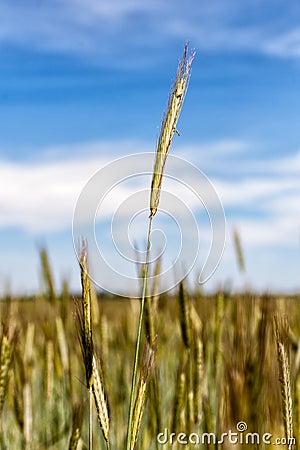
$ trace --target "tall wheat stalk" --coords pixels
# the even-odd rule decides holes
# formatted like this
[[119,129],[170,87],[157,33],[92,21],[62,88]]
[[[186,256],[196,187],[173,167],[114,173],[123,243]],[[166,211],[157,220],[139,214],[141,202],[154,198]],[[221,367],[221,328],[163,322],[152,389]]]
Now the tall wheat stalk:
[[178,67],[175,81],[169,97],[167,113],[165,115],[162,122],[161,130],[158,142],[151,186],[150,199],[150,210],[147,241],[147,251],[143,282],[142,294],[139,320],[136,343],[132,381],[128,422],[126,449],[130,450],[131,446],[131,439],[134,408],[134,403],[136,394],[137,374],[140,352],[141,335],[147,289],[147,282],[149,274],[150,244],[150,239],[152,227],[152,221],[157,211],[159,205],[164,168],[169,150],[171,145],[174,133],[177,132],[177,124],[185,96],[187,91],[190,74],[191,66],[194,56],[192,52],[188,58],[188,44],[185,44],[183,57]]

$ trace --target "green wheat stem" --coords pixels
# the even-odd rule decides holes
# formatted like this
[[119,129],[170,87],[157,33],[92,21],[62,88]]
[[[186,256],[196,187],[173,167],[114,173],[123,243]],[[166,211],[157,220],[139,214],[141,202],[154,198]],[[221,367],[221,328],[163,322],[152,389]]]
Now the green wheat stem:
[[126,446],[127,450],[130,450],[130,436],[132,424],[134,404],[135,395],[136,387],[137,374],[140,351],[140,347],[142,332],[142,328],[144,312],[146,295],[149,262],[150,252],[150,245],[151,247],[150,238],[152,226],[152,217],[150,217],[149,220],[147,244],[146,262],[143,280],[143,285],[141,302],[139,320],[137,335],[135,351],[134,366],[133,371],[131,391],[128,423],[127,436],[127,442]]
[[92,406],[93,398],[92,390],[90,387],[89,392],[89,450],[92,450],[93,446],[93,417],[92,410],[93,404]]

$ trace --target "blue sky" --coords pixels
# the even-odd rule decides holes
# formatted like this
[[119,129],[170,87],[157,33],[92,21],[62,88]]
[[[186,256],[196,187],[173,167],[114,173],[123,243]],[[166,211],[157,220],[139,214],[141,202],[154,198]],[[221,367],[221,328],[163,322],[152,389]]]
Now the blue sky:
[[[300,194],[300,134],[299,130],[300,96],[300,3],[292,0],[264,1],[213,0],[209,2],[187,1],[184,6],[180,1],[97,0],[15,1],[3,0],[0,5],[0,222],[0,292],[9,286],[13,292],[32,292],[40,288],[38,246],[47,245],[58,289],[63,278],[67,278],[74,290],[80,286],[71,232],[72,218],[77,198],[87,181],[97,170],[116,158],[135,153],[154,151],[171,84],[186,40],[196,52],[189,89],[179,123],[180,137],[175,136],[171,152],[193,163],[206,174],[214,185],[223,204],[227,223],[227,241],[221,264],[206,286],[209,290],[229,280],[237,287],[246,285],[258,289],[294,291],[300,288],[299,208]],[[241,276],[237,270],[232,242],[232,231],[235,227],[239,230],[245,254],[247,274]],[[106,236],[109,229],[109,207],[99,219],[100,233]],[[108,258],[119,267],[113,248],[105,240],[103,244]],[[136,225],[135,232],[142,247],[144,227],[142,223]],[[169,245],[174,246],[176,238],[170,228]],[[192,201],[191,208],[197,218],[200,213]],[[149,177],[140,183],[145,190],[150,182]],[[197,264],[190,278],[196,280]],[[204,247],[208,245],[204,226]],[[119,193],[133,192],[132,187]]]

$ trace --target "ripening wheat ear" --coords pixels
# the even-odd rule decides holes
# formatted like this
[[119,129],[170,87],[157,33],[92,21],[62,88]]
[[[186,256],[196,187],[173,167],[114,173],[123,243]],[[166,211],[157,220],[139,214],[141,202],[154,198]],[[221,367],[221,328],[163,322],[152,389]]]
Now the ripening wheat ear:
[[13,350],[15,345],[16,339],[16,333],[9,325],[9,323],[3,323],[0,343],[0,419],[2,414],[6,392],[9,374],[9,370],[12,362]]
[[244,255],[239,232],[236,230],[234,230],[233,233],[233,238],[236,255],[238,266],[240,272],[245,272],[245,262]]
[[154,362],[155,350],[147,344],[141,367],[139,382],[138,383],[136,395],[133,412],[133,417],[130,432],[130,450],[134,450],[136,447],[144,409],[146,397],[146,391],[148,386],[150,374],[153,367]]
[[286,438],[288,450],[291,450],[293,447],[291,443],[293,439],[293,411],[291,391],[290,380],[289,352],[288,335],[288,324],[286,318],[280,318],[277,316],[274,317],[274,324],[277,348],[277,355],[279,370],[279,379],[281,387],[282,406]]
[[147,250],[143,276],[143,285],[138,328],[136,343],[132,381],[128,421],[126,445],[126,450],[131,450],[132,444],[130,437],[133,423],[134,405],[134,401],[137,385],[136,387],[137,370],[140,353],[140,347],[145,304],[145,300],[147,296],[147,291],[150,254],[150,249],[151,245],[150,238],[152,226],[152,220],[157,211],[159,203],[164,168],[173,137],[177,124],[184,99],[187,90],[191,67],[194,56],[193,52],[188,58],[188,46],[186,43],[183,57],[178,68],[174,85],[169,98],[168,109],[166,114],[163,120],[157,148],[150,193],[150,210],[147,241]]
[[180,316],[180,320],[182,336],[182,339],[186,349],[191,349],[192,338],[191,315],[191,303],[189,298],[185,289],[184,283],[182,280],[179,287],[179,296]]
[[179,65],[174,85],[171,91],[168,103],[168,109],[163,119],[157,147],[156,156],[151,186],[150,203],[150,217],[152,217],[156,214],[159,203],[164,168],[169,150],[173,139],[174,132],[178,132],[176,127],[187,90],[190,76],[191,66],[195,54],[193,51],[188,58],[188,43],[185,46],[183,57]]
[[91,294],[90,282],[88,273],[87,252],[85,243],[83,243],[80,261],[82,292],[82,301],[76,303],[77,330],[85,368],[87,388],[88,388],[90,397],[90,412],[89,435],[89,449],[92,449],[92,409],[91,400],[93,395],[97,412],[98,422],[102,431],[108,450],[109,448],[109,418],[108,405],[104,391],[104,387],[99,364],[94,352],[92,333],[91,298]]
[[83,421],[83,405],[81,404],[77,404],[73,406],[73,413],[72,430],[71,435],[69,441],[69,450],[77,450],[81,434],[81,430]]

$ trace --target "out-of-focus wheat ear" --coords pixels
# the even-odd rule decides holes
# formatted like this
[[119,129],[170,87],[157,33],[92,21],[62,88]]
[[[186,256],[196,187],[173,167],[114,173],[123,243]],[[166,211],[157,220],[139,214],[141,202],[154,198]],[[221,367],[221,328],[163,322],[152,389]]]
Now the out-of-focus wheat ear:
[[42,272],[42,276],[44,284],[45,285],[47,298],[50,303],[54,303],[56,299],[53,276],[51,268],[49,261],[48,254],[45,248],[41,248],[40,251],[40,256]]
[[197,424],[201,422],[202,418],[202,399],[203,391],[202,387],[203,383],[204,363],[203,356],[203,339],[202,341],[203,325],[201,319],[193,303],[192,303],[190,307],[190,315],[193,333],[194,335],[193,358],[194,363],[193,374],[193,381],[194,419],[194,423]]
[[274,319],[274,324],[277,348],[277,355],[279,370],[279,379],[281,387],[282,407],[286,438],[288,443],[287,446],[289,450],[293,448],[292,441],[293,437],[293,409],[291,392],[290,377],[289,352],[288,329],[288,323],[286,318],[275,316]]
[[181,355],[178,367],[176,383],[173,409],[173,413],[171,427],[171,431],[176,433],[181,430],[181,427],[185,428],[184,417],[185,419],[185,408],[186,386],[187,382],[186,375],[186,369],[188,358],[185,350]]
[[216,312],[215,329],[215,333],[214,340],[215,338],[214,353],[214,369],[215,371],[214,375],[216,379],[218,379],[222,369],[222,354],[221,349],[223,330],[223,326],[225,306],[225,301],[223,293],[218,293],[216,301]]
[[145,280],[146,287],[145,288],[145,300],[144,321],[146,338],[148,342],[148,343],[151,347],[153,342],[154,345],[155,338],[154,317],[152,298],[150,294],[150,290],[148,277],[146,277],[146,265],[142,265],[141,268],[141,279]]
[[99,324],[100,318],[100,312],[98,299],[96,290],[93,284],[94,283],[90,283],[90,290],[91,310],[91,315],[93,319],[93,326],[97,326]]
[[54,380],[54,345],[52,339],[47,339],[45,346],[46,344],[45,373],[45,395],[48,401],[51,403],[51,399],[53,398]]
[[189,357],[189,361],[187,373],[187,414],[186,429],[188,434],[191,434],[193,428],[194,422],[194,395],[193,380],[194,382],[193,376],[191,355],[190,353]]
[[[145,332],[147,340],[149,345],[153,347],[155,345],[156,337],[155,324],[156,314],[157,294],[155,299],[152,293],[150,296],[150,291],[149,280],[147,276],[145,280],[146,285],[145,292],[146,293],[145,298],[145,305],[144,318]],[[141,279],[145,279],[145,273],[146,269],[145,265],[141,265]],[[157,271],[157,265],[156,263],[155,272]],[[159,288],[156,286],[157,290]]]
[[186,348],[189,349],[191,348],[192,340],[191,313],[191,305],[190,300],[185,289],[183,281],[179,285],[179,297],[180,317],[180,321],[182,337],[183,342]]
[[29,381],[30,380],[26,380],[24,385],[23,388],[23,397],[24,413],[24,417],[23,434],[25,446],[25,450],[30,450],[31,448],[32,435],[33,423],[32,398],[32,396],[31,387]]
[[73,408],[72,430],[69,442],[69,450],[77,450],[81,434],[82,425],[83,421],[83,404],[76,404]]
[[90,285],[90,281],[88,271],[87,251],[86,244],[83,240],[82,249],[80,259],[81,281],[82,289],[82,308],[81,335],[81,339],[84,361],[86,373],[87,385],[89,389],[92,384],[92,367],[93,351],[92,328],[91,308]]
[[299,444],[300,440],[300,376],[298,376],[296,380],[296,391],[297,409],[297,428],[296,426],[297,432],[297,441]]
[[156,323],[157,321],[157,312],[159,297],[159,279],[161,268],[161,261],[162,260],[158,259],[155,265],[153,277],[153,282],[151,296],[147,295],[145,305],[145,313],[146,331],[147,329],[147,317],[149,321],[148,334],[149,338],[148,341],[151,346],[155,345],[157,333],[156,329],[157,329]]
[[91,301],[91,294],[89,274],[88,270],[87,251],[87,246],[85,241],[83,240],[81,245],[80,258],[79,262],[80,266],[82,293],[81,303],[77,302],[75,304],[76,309],[75,310],[77,321],[77,331],[82,353],[85,368],[86,382],[89,393],[89,447],[91,450],[93,443],[93,422],[92,405],[93,383],[93,359],[94,355],[92,333]]
[[149,383],[149,379],[154,363],[155,352],[153,348],[146,344],[146,348],[145,352],[143,356],[142,363],[140,371],[140,375],[138,383],[133,411],[133,417],[131,427],[129,431],[130,435],[130,450],[134,450],[137,444],[139,432],[141,425],[144,408],[145,404],[147,387]]
[[21,431],[23,432],[24,419],[23,396],[23,386],[25,382],[25,372],[24,368],[23,355],[18,345],[16,347],[14,354],[14,368],[13,373],[14,395],[14,409],[15,415]]
[[159,381],[159,374],[156,365],[153,370],[153,375],[149,381],[149,402],[148,400],[149,413],[148,415],[150,427],[150,433],[152,436],[158,434],[162,428],[162,410],[161,393]]
[[3,411],[4,402],[6,394],[9,375],[9,372],[11,365],[16,338],[15,332],[10,328],[8,323],[3,323],[2,328],[0,348],[0,418]]
[[152,347],[155,345],[156,335],[154,321],[155,323],[154,315],[152,298],[148,296],[145,300],[145,311],[144,315],[145,325],[145,331],[147,340],[149,345]]
[[90,281],[89,281],[86,246],[83,244],[80,261],[82,292],[82,302],[75,301],[75,314],[77,321],[77,331],[83,357],[85,367],[87,387],[90,395],[89,420],[89,446],[92,447],[92,395],[94,398],[98,420],[100,426],[102,430],[104,438],[107,444],[107,448],[109,448],[109,419],[108,406],[104,391],[103,382],[101,377],[100,368],[94,353],[92,333],[91,312]]
[[[161,267],[161,259],[158,259],[155,265],[154,274],[154,280],[152,288],[152,296],[146,298],[145,309],[145,319],[147,316],[147,303],[150,307],[149,315],[153,318],[150,322],[149,331],[149,344],[153,349],[156,344],[157,333],[156,332],[155,325],[157,318],[157,311],[159,296],[159,278]],[[157,367],[155,365],[153,375],[150,380],[150,401],[152,408],[151,412],[152,430],[153,434],[158,434],[161,429],[162,425],[162,415],[161,394],[159,380],[159,375]]]
[[156,214],[159,203],[164,168],[173,137],[174,133],[177,132],[177,124],[188,86],[190,76],[191,66],[194,56],[193,51],[188,57],[188,43],[185,46],[183,57],[179,65],[175,81],[169,97],[167,113],[165,115],[163,119],[159,138],[158,142],[151,186],[150,203],[150,217],[152,217]]
[[194,420],[196,424],[200,424],[202,419],[202,396],[203,388],[202,390],[204,375],[204,370],[203,347],[203,341],[200,334],[198,334],[195,339],[194,352],[195,365],[194,372]]
[[101,352],[102,359],[103,365],[103,369],[105,373],[107,369],[107,364],[109,352],[109,326],[107,316],[102,312],[100,315],[100,332]]
[[158,300],[159,300],[159,295],[160,281],[159,276],[160,278],[161,266],[161,258],[159,258],[156,262],[154,272],[154,279],[152,289],[152,300],[154,308],[155,313],[156,312]]
[[242,246],[239,232],[236,230],[234,230],[233,233],[233,238],[235,251],[238,265],[240,272],[245,272],[245,262],[243,250]]
[[69,304],[70,297],[69,288],[69,284],[68,282],[65,278],[62,283],[62,288],[60,296],[60,315],[64,324],[65,324],[68,316]]
[[35,329],[35,325],[33,322],[29,322],[27,326],[25,340],[24,357],[24,361],[28,369],[28,370],[32,368],[33,364],[34,352],[34,345]]
[[56,325],[57,342],[58,342],[59,351],[62,367],[65,374],[69,373],[69,353],[68,346],[66,338],[64,325],[61,317],[57,316],[55,321]]
[[199,336],[202,335],[203,326],[202,321],[193,303],[191,303],[190,306],[190,316],[192,328],[194,331],[195,336]]
[[104,390],[104,386],[101,373],[99,367],[99,365],[95,356],[93,356],[92,365],[92,390],[94,397],[95,404],[97,413],[98,422],[102,431],[104,438],[107,443],[109,440],[109,414],[108,405]]

